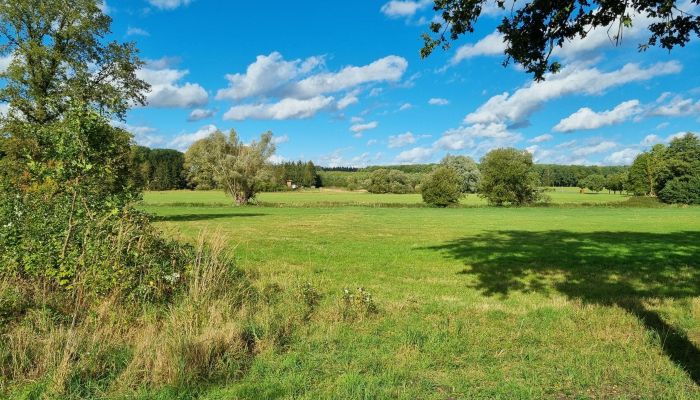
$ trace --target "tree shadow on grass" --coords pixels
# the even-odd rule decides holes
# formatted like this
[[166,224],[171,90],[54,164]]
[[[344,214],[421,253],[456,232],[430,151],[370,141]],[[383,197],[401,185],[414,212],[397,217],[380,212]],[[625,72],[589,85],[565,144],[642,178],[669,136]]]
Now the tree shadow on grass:
[[259,217],[269,215],[262,213],[247,213],[225,212],[220,213],[195,213],[185,214],[167,215],[157,216],[153,219],[156,221],[173,222],[184,222],[199,221],[219,219],[229,218],[250,217]]
[[663,350],[672,361],[683,368],[696,384],[700,386],[700,350],[683,332],[666,323],[660,315],[644,306],[644,299],[663,298],[681,299],[700,295],[700,232],[649,233],[637,232],[592,232],[584,233],[559,230],[539,232],[508,230],[500,230],[463,238],[428,248],[443,253],[448,257],[463,261],[467,267],[459,273],[476,277],[475,287],[486,295],[507,297],[511,292],[531,293],[535,292],[547,294],[559,293],[585,302],[609,306],[619,306],[639,318],[647,329],[659,335],[663,344]]

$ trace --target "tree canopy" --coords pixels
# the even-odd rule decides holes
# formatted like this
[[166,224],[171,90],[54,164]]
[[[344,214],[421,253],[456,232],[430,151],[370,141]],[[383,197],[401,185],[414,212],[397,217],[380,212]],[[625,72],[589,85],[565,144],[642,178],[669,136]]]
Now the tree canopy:
[[205,138],[195,142],[185,154],[186,166],[189,179],[198,182],[207,182],[212,181],[234,199],[237,205],[247,204],[263,186],[267,184],[273,179],[268,160],[274,153],[275,147],[271,140],[273,134],[268,132],[261,135],[260,140],[245,144],[241,141],[235,130],[231,130],[228,137],[220,132],[216,132]]
[[50,123],[60,118],[72,106],[80,104],[94,108],[102,115],[112,115],[123,119],[128,108],[135,104],[144,104],[148,84],[136,77],[136,71],[143,64],[137,56],[138,51],[133,43],[105,42],[105,36],[110,33],[111,18],[103,13],[95,0],[0,0],[0,56],[11,56],[12,61],[6,71],[0,71],[0,79],[4,84],[0,89],[0,101],[9,103],[11,111],[30,123]]
[[690,133],[673,139],[668,146],[661,144],[654,146],[650,151],[642,153],[636,158],[630,170],[628,185],[629,189],[638,195],[658,196],[663,202],[693,204],[700,203],[700,140],[696,135]]
[[[521,65],[538,80],[544,79],[546,72],[558,72],[562,65],[552,58],[553,51],[567,42],[578,38],[583,39],[594,29],[608,29],[612,41],[618,43],[622,40],[625,29],[631,28],[637,15],[647,17],[651,22],[648,27],[649,35],[645,42],[639,44],[640,51],[656,45],[668,50],[687,44],[693,36],[700,36],[700,17],[689,14],[681,8],[683,4],[677,0],[662,1],[654,0],[543,0],[523,2],[496,0],[496,6],[504,11],[504,16],[497,29],[503,35],[505,46],[505,66],[512,60]],[[427,58],[438,45],[447,50],[451,42],[468,33],[473,33],[476,24],[491,0],[434,0],[434,9],[438,14],[430,26],[431,33],[423,33],[424,45],[420,55]],[[691,0],[685,5],[700,4],[700,0]]]
[[464,156],[447,155],[442,159],[441,164],[453,169],[459,176],[462,184],[461,189],[461,193],[475,193],[477,189],[481,175],[477,164],[471,158]]
[[500,205],[507,203],[515,205],[523,205],[532,203],[538,200],[539,196],[537,189],[537,175],[533,170],[532,156],[529,152],[510,148],[490,150],[481,160],[480,168],[482,175],[479,187],[479,195],[487,199],[491,204]]

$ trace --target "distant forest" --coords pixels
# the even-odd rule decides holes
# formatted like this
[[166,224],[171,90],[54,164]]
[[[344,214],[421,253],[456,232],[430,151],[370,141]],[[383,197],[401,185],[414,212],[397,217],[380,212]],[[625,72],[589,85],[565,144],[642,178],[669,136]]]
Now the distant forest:
[[[437,164],[386,165],[380,166],[370,166],[362,168],[346,166],[329,167],[317,166],[310,162],[298,161],[294,162],[285,162],[273,165],[270,184],[265,190],[271,191],[286,190],[288,180],[298,187],[335,187],[351,189],[363,189],[366,180],[371,172],[381,169],[398,170],[418,181],[426,174],[433,170]],[[152,149],[141,146],[132,147],[131,167],[134,181],[149,190],[199,189],[188,182],[184,153],[170,149]],[[541,186],[564,187],[575,187],[582,179],[595,174],[606,176],[628,172],[629,166],[598,166],[535,164],[535,170],[539,177]],[[202,189],[212,189],[207,187]]]

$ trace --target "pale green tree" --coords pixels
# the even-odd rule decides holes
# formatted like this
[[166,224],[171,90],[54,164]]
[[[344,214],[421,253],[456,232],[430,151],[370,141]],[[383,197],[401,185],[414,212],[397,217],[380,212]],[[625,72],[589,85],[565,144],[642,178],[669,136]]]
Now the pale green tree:
[[481,176],[478,166],[472,159],[466,156],[462,156],[446,155],[441,161],[442,165],[453,169],[459,176],[462,183],[461,188],[462,193],[475,193],[477,189]]
[[258,191],[273,178],[271,169],[268,160],[274,153],[275,147],[271,140],[273,134],[268,132],[261,135],[260,140],[246,144],[241,141],[235,130],[231,130],[228,136],[220,132],[215,132],[205,138],[195,142],[185,155],[187,172],[190,182],[204,181],[212,178],[216,185],[232,197],[237,205],[244,205],[254,198]]

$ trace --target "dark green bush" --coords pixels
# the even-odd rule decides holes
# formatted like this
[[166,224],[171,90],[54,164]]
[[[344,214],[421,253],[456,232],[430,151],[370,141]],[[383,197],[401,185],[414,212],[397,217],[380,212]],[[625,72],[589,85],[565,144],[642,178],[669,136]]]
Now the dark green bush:
[[440,207],[444,207],[458,203],[462,193],[463,182],[459,174],[453,169],[449,167],[439,167],[426,177],[421,186],[421,192],[423,200],[427,204]]
[[690,176],[682,176],[684,177],[675,178],[665,184],[664,188],[658,194],[659,199],[665,203],[676,204],[700,204],[700,177]]
[[5,157],[0,161],[3,173],[0,180],[0,277],[17,278],[30,284],[42,285],[68,293],[80,286],[82,295],[96,298],[114,292],[135,300],[158,301],[171,295],[179,285],[179,280],[185,269],[187,248],[163,238],[150,224],[147,216],[132,209],[129,204],[139,198],[138,187],[134,188],[127,162],[130,154],[129,134],[112,126],[101,116],[77,106],[62,120],[48,125],[31,125],[20,122],[4,127],[12,134],[2,145]]
[[481,159],[480,168],[482,175],[478,191],[480,196],[486,198],[490,204],[499,205],[507,204],[516,205],[524,205],[533,203],[540,200],[541,196],[537,189],[539,176],[533,169],[532,155],[528,152],[510,148],[492,150]]

